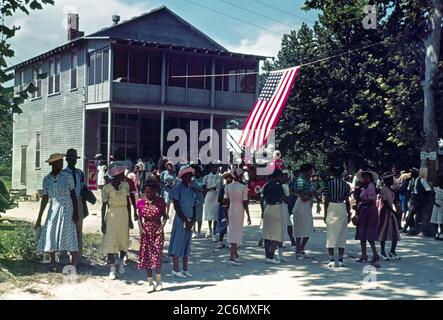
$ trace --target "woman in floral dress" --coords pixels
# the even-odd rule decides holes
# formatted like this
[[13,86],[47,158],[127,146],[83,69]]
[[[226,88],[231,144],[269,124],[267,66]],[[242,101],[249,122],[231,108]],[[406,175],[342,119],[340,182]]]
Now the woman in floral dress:
[[[140,244],[138,268],[147,271],[147,277],[149,292],[158,290],[162,290],[161,274],[162,260],[162,256],[164,241],[164,234],[163,230],[167,220],[166,207],[164,200],[159,196],[160,190],[160,184],[154,179],[149,179],[145,185],[145,198],[138,201],[137,205],[139,218]],[[156,273],[156,280],[154,285],[153,276],[153,269]]]

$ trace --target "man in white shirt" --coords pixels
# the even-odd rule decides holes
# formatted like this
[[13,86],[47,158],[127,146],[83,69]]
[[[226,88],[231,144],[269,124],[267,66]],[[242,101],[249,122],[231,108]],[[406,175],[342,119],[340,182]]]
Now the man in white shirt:
[[410,209],[405,226],[402,232],[406,232],[408,227],[410,228],[408,234],[412,235],[416,235],[419,233],[418,226],[423,220],[423,214],[422,212],[429,194],[430,194],[432,190],[427,181],[420,176],[420,171],[416,168],[411,168],[411,174],[412,178],[408,189],[410,193]]

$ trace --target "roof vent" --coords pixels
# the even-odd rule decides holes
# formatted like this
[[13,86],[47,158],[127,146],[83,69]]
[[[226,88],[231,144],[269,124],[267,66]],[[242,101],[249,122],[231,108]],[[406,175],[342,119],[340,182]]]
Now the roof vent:
[[112,17],[113,25],[117,25],[120,21],[120,16],[118,15],[113,15]]

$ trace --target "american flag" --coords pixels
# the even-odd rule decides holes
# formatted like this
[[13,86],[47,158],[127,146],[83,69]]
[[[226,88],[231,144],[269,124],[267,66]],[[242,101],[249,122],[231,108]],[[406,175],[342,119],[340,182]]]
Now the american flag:
[[294,82],[299,70],[299,66],[271,72],[267,79],[258,99],[255,103],[243,127],[242,134],[239,142],[240,146],[254,150],[258,150],[266,143],[271,131],[277,124],[285,105]]

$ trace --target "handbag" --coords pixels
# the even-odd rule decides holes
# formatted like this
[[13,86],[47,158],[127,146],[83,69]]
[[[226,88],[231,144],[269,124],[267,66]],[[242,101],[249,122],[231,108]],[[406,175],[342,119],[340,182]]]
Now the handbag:
[[80,195],[82,199],[86,202],[88,202],[92,204],[93,205],[95,204],[97,200],[95,196],[92,191],[91,191],[85,186],[84,186],[81,191]]
[[352,224],[355,226],[359,225],[358,224],[359,219],[357,215],[354,215],[351,219]]

